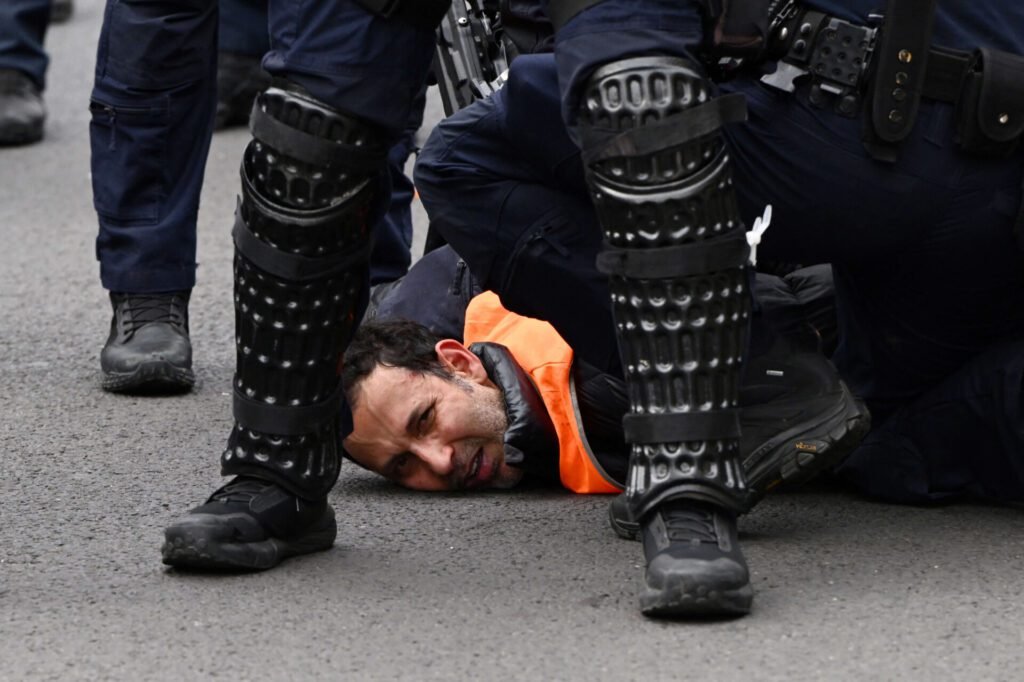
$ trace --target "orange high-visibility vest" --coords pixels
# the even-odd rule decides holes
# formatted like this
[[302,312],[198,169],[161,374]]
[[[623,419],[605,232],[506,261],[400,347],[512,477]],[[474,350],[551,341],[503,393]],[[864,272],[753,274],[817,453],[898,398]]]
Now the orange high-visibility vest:
[[559,468],[562,485],[577,493],[616,493],[622,490],[603,469],[593,454],[585,437],[576,402],[571,370],[574,352],[549,323],[515,314],[503,308],[497,295],[486,292],[472,299],[466,311],[464,341],[467,346],[476,342],[491,342],[504,345],[535,384],[553,422],[559,443]]

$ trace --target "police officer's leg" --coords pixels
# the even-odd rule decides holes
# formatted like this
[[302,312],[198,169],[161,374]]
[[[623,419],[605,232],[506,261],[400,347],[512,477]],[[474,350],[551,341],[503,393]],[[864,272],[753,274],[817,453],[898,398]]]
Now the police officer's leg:
[[416,184],[434,227],[465,261],[483,287],[499,294],[505,307],[522,315],[551,321],[578,355],[606,373],[621,374],[608,299],[607,279],[593,267],[602,240],[587,198],[579,163],[579,150],[567,136],[559,114],[559,92],[551,54],[521,56],[511,65],[506,86],[492,97],[475,103],[439,123],[422,149],[416,167]]
[[627,493],[634,517],[640,519],[647,565],[641,611],[656,616],[746,613],[753,597],[747,565],[738,545],[735,517],[747,507],[747,493],[741,463],[737,406],[740,365],[746,348],[750,298],[745,267],[747,249],[731,183],[730,159],[719,127],[734,116],[733,100],[720,99],[686,50],[702,40],[701,20],[696,7],[679,2],[607,0],[578,13],[557,35],[556,52],[569,123],[577,124],[590,190],[607,245],[598,265],[608,273],[623,363],[630,390],[631,410],[623,422],[632,451]]
[[[573,349],[574,355],[605,374],[621,376],[606,278],[597,271],[594,262],[601,248],[601,231],[587,195],[578,148],[570,140],[560,116],[560,99],[553,55],[525,55],[513,62],[504,89],[442,121],[430,136],[416,164],[417,185],[434,226],[459,253],[488,290],[498,292],[506,309],[551,322]],[[774,313],[788,312],[790,342],[770,332],[770,323],[755,324],[753,337],[762,332],[758,347],[753,349],[745,372],[754,378],[750,392],[740,391],[743,431],[741,450],[751,492],[756,498],[782,479],[797,484],[832,464],[859,440],[867,426],[867,416],[823,356],[800,345],[809,309],[799,304],[787,285],[784,292],[770,289]],[[611,506],[612,526],[621,534],[640,535],[619,498]],[[813,442],[813,453],[800,447]],[[823,285],[830,290],[830,274]]]
[[219,0],[218,50],[244,55],[260,59],[270,48],[270,40],[268,32],[268,0]]
[[245,151],[242,164],[242,196],[234,226],[237,368],[234,384],[234,426],[222,458],[222,472],[237,477],[200,506],[166,529],[165,563],[186,568],[269,568],[290,555],[330,548],[337,533],[334,515],[325,498],[339,474],[341,401],[338,362],[355,326],[366,287],[370,229],[387,198],[382,176],[386,152],[408,119],[411,102],[423,82],[432,52],[432,18],[408,23],[376,17],[354,2],[312,2],[300,4],[271,2],[272,49],[264,64],[277,81],[258,97],[251,123],[254,138]]
[[413,235],[412,206],[415,190],[412,180],[405,173],[405,167],[410,157],[416,151],[414,138],[422,125],[426,101],[426,84],[424,83],[413,104],[408,121],[400,137],[388,152],[388,172],[391,183],[391,199],[386,213],[381,222],[375,229],[375,237],[370,260],[370,276],[371,286],[394,281],[406,274],[411,264],[411,251]]
[[[217,82],[218,94],[215,129],[247,124],[255,96],[271,84],[269,76],[262,68],[262,58],[269,49],[267,0],[219,0],[220,14]],[[372,285],[393,281],[405,274],[411,262],[412,226],[411,204],[414,196],[414,185],[404,173],[405,164],[414,150],[414,137],[422,124],[426,95],[425,83],[411,111],[405,130],[388,154],[388,168],[392,186],[391,203],[380,225],[376,229],[371,258],[370,276]]]
[[50,15],[50,0],[5,0],[0,6],[0,145],[15,145],[32,143],[42,139],[45,116],[45,110],[42,99],[48,58],[42,46]]
[[754,79],[738,78],[727,85],[746,94],[751,114],[749,124],[730,128],[727,135],[744,153],[736,159],[736,179],[741,191],[741,208],[753,214],[764,201],[772,201],[780,230],[765,241],[763,256],[797,260],[820,259],[834,262],[840,341],[835,358],[849,385],[870,405],[877,428],[840,469],[862,492],[894,501],[924,502],[968,495],[1000,500],[1021,499],[1020,339],[1024,333],[1024,264],[1013,231],[1021,200],[1022,156],[996,160],[964,154],[956,148],[952,105],[922,99],[915,128],[901,147],[896,167],[874,161],[862,150],[862,122],[814,107],[802,86],[792,95],[779,95]]
[[262,69],[261,62],[263,57],[270,48],[268,32],[268,0],[219,0],[219,26],[217,79],[218,95],[215,125],[216,129],[247,124],[255,95],[270,85],[269,75]]
[[1024,503],[1024,339],[998,345],[973,359],[937,386],[895,412],[838,468],[839,475],[862,493],[891,502],[919,504],[967,499],[1006,503]]
[[102,285],[110,291],[114,311],[110,334],[100,357],[106,390],[187,390],[193,382],[187,320],[187,298],[195,282],[196,219],[210,137],[214,100],[214,63],[217,15],[215,4],[204,0],[121,1],[108,3],[99,42],[95,83],[90,104],[92,119],[90,127],[94,203],[100,221],[97,248]]

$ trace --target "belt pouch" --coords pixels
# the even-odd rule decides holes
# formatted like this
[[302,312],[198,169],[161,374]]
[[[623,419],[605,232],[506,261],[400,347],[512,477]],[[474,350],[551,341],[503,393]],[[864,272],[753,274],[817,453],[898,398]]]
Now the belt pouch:
[[966,152],[991,157],[1009,157],[1019,148],[1024,126],[1024,57],[982,47],[976,53],[976,66],[966,76],[957,104],[957,147]]

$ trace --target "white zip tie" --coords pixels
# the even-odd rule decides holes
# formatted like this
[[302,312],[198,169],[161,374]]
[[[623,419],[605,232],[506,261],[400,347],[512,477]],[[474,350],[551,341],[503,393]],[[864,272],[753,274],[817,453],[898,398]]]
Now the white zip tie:
[[750,248],[749,261],[751,265],[756,265],[756,251],[757,247],[761,242],[762,236],[769,226],[772,218],[772,205],[767,203],[763,215],[755,219],[752,229],[746,233],[746,239]]

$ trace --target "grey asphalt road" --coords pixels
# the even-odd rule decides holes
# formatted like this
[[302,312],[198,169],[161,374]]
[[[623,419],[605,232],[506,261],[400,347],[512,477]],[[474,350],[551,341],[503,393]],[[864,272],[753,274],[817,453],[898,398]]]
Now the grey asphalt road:
[[80,0],[71,23],[51,28],[48,138],[37,146],[0,151],[0,680],[380,679],[515,680],[1020,680],[1024,647],[1022,511],[969,505],[926,509],[879,505],[826,489],[771,497],[740,523],[757,595],[752,615],[732,622],[685,624],[647,621],[635,608],[642,567],[639,545],[616,539],[605,524],[606,499],[544,491],[457,496],[404,493],[348,465],[331,496],[342,525],[336,548],[258,575],[183,576],[158,561],[162,527],[218,486],[217,459],[231,421],[228,394],[233,363],[229,228],[245,131],[219,133],[212,146],[199,225],[199,280],[191,308],[199,384],[191,395],[169,398],[132,398],[106,394],[99,389],[98,353],[107,332],[109,309],[93,256],[95,217],[91,207],[87,103],[103,2]]

